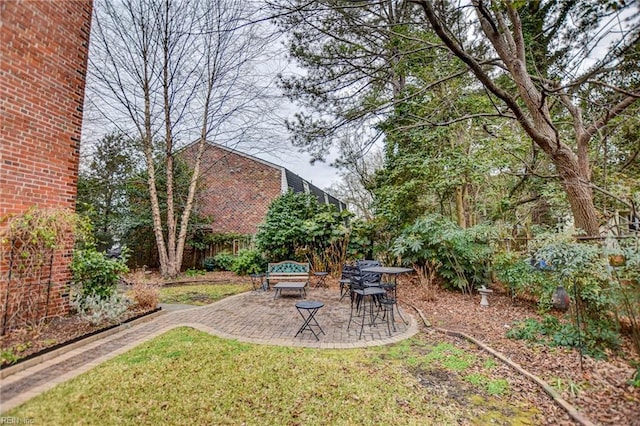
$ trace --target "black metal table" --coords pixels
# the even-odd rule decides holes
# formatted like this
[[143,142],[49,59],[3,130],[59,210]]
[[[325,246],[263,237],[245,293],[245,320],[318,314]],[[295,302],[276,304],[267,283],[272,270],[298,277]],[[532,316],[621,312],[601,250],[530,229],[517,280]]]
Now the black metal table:
[[299,329],[294,337],[296,337],[300,334],[307,330],[312,332],[316,339],[319,341],[318,333],[314,330],[314,326],[318,328],[320,333],[325,334],[323,330],[315,318],[315,316],[320,308],[321,308],[325,305],[321,302],[315,301],[304,301],[296,303],[296,308],[303,319],[304,320],[303,324]]
[[[367,321],[367,317],[369,318],[368,325],[371,326],[375,326],[376,315],[374,312],[374,305],[376,299],[385,294],[385,290],[380,287],[370,286],[351,290],[353,296],[356,300],[352,300],[349,321],[347,327],[348,331],[354,316],[354,308],[356,312],[356,317],[362,316],[360,327],[359,340],[362,336],[364,326]],[[368,308],[369,314],[366,313]]]
[[314,275],[317,279],[314,288],[318,289],[316,288],[322,287],[327,288],[327,285],[325,281],[327,276],[328,276],[328,272],[321,271],[319,272],[314,272]]
[[[408,273],[413,272],[413,268],[398,267],[372,266],[370,267],[362,268],[362,272],[370,272],[384,274],[388,275],[393,276],[393,280],[392,284],[394,295],[394,297],[397,301],[397,276],[404,273]],[[405,324],[409,324],[402,315],[399,308],[398,304],[396,302],[396,309],[398,314]]]

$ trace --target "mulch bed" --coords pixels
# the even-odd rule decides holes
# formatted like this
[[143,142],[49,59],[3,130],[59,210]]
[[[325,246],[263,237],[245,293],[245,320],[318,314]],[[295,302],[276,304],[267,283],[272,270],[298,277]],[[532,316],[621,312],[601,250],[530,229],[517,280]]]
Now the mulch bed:
[[[18,363],[58,348],[85,338],[156,311],[158,309],[129,309],[116,320],[97,324],[92,324],[76,315],[70,315],[53,318],[49,321],[37,327],[24,327],[12,330],[4,336],[0,336],[0,350],[4,351],[11,348],[13,354],[19,357]],[[7,362],[3,359],[0,365],[3,368],[14,364]]]
[[[515,300],[498,288],[488,297],[489,307],[480,307],[480,295],[466,295],[447,291],[437,290],[433,301],[422,300],[422,292],[408,281],[399,288],[401,301],[420,310],[433,327],[462,332],[484,343],[552,386],[583,415],[596,424],[607,425],[640,425],[640,389],[627,383],[636,370],[628,362],[638,358],[628,339],[624,339],[623,346],[618,353],[609,353],[606,360],[596,360],[587,356],[581,357],[579,350],[557,347],[553,348],[525,341],[506,338],[506,333],[515,322],[530,318],[542,319],[533,304]],[[548,413],[547,424],[575,424],[567,415],[552,406],[548,397],[531,395],[532,400],[536,400],[542,411]],[[519,375],[514,369],[512,375]]]
[[[130,309],[115,321],[94,325],[82,319],[76,315],[69,315],[55,318],[37,327],[24,327],[13,330],[4,336],[0,336],[0,352],[12,348],[13,353],[19,357],[19,362],[51,349],[52,347],[75,341],[85,336],[89,336],[147,313],[153,312],[153,310]],[[128,277],[122,282],[129,284],[136,282],[165,286],[186,285],[206,283],[247,283],[247,278],[238,276],[231,272],[215,272],[191,277],[183,277],[170,281],[164,281],[153,273],[136,273]],[[11,364],[0,361],[0,368]],[[127,290],[130,286],[125,285],[123,289]]]
[[[629,362],[638,358],[626,339],[623,348],[617,353],[611,353],[606,360],[595,360],[585,356],[581,358],[578,351],[564,348],[552,348],[520,340],[513,340],[506,337],[505,333],[515,322],[529,318],[541,319],[534,304],[512,300],[507,294],[497,289],[489,296],[489,307],[480,307],[480,295],[465,295],[447,291],[437,290],[433,301],[424,301],[424,293],[410,280],[401,278],[399,286],[399,298],[405,309],[418,308],[433,327],[426,329],[428,333],[442,334],[443,340],[455,340],[467,350],[482,350],[476,346],[444,334],[436,328],[462,332],[479,340],[556,388],[563,398],[572,404],[585,416],[596,424],[640,426],[640,388],[633,387],[628,382],[635,370]],[[93,326],[72,315],[55,319],[39,330],[17,330],[9,335],[0,337],[0,348],[4,349],[21,343],[24,348],[20,355],[25,356],[96,331],[106,326]],[[568,425],[576,423],[532,382],[511,368],[502,368],[502,372],[512,385],[512,392],[518,392],[522,399],[534,402],[545,415],[545,423],[551,425]],[[247,283],[247,277],[238,277],[232,273],[217,272],[183,279],[180,284],[186,285],[204,282],[225,283]],[[338,289],[337,279],[328,278],[327,282],[333,288]],[[160,285],[173,285],[177,283],[156,281]],[[133,317],[141,312],[130,311],[126,314]],[[151,283],[154,279],[150,276],[146,280]]]

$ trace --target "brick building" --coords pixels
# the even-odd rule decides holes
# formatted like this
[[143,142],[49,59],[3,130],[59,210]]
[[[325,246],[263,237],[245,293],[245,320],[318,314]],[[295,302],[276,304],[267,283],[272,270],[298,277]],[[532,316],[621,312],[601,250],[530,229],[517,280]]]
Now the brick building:
[[[0,217],[0,231],[6,230],[8,217],[23,213],[31,208],[53,208],[73,211],[75,207],[80,138],[92,7],[92,0],[42,1],[2,0],[0,4]],[[69,306],[63,296],[70,278],[69,266],[72,240],[65,249],[55,251],[47,276],[47,316],[65,313]],[[16,293],[16,274],[10,274],[8,250],[4,247],[0,261],[0,320],[4,329],[6,320],[12,317],[16,308],[11,302],[25,300]],[[17,309],[25,309],[21,304]]]
[[[269,206],[274,199],[290,190],[299,193],[313,193],[321,203],[334,204],[339,211],[346,209],[346,205],[324,191],[283,167],[244,153],[208,142],[201,161],[201,176],[198,194],[196,200],[196,209],[199,215],[213,218],[210,228],[211,233],[234,233],[251,236],[257,232],[259,224],[265,219]],[[198,147],[197,142],[185,148],[182,153],[187,162],[194,157]]]

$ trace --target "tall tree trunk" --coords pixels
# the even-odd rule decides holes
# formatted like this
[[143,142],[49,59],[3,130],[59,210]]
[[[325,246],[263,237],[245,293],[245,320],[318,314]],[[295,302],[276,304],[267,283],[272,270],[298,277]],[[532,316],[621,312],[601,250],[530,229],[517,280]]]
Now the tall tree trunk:
[[175,36],[171,29],[172,18],[170,11],[171,5],[169,0],[165,0],[163,4],[163,11],[164,18],[163,22],[162,47],[163,53],[162,80],[163,81],[162,88],[163,94],[166,154],[165,164],[166,168],[167,218],[166,216],[167,236],[167,275],[171,278],[175,277],[180,273],[181,265],[177,258],[176,227],[176,216],[174,196],[174,173],[173,140],[172,105],[170,92],[171,78],[169,71],[171,65],[170,56],[170,39]]
[[584,177],[584,171],[579,168],[571,159],[563,156],[554,156],[553,160],[556,165],[559,175],[561,183],[566,192],[567,200],[570,205],[574,220],[575,227],[584,231],[589,236],[595,236],[599,235],[599,228],[597,212],[593,199],[593,193],[590,184],[590,179],[588,175]]

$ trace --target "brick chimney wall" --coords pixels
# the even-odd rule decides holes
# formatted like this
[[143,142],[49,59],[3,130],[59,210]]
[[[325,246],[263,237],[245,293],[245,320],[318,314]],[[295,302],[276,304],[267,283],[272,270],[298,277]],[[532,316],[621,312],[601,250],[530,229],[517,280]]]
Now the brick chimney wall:
[[[2,218],[24,212],[33,207],[75,210],[80,140],[92,5],[92,0],[38,1],[2,0],[0,4],[0,137],[0,232],[7,223]],[[55,253],[49,300],[48,315],[59,315],[68,311],[68,301],[63,297],[70,279],[69,265],[71,257],[72,240],[65,247]],[[8,279],[8,259],[4,250],[0,263],[0,322],[5,315],[5,299],[7,286],[12,284]]]

